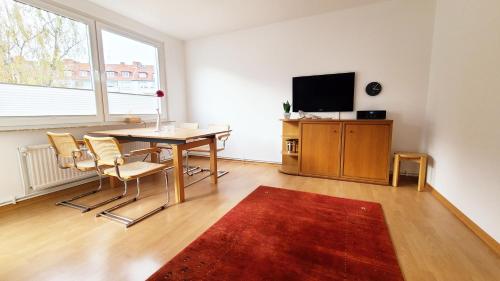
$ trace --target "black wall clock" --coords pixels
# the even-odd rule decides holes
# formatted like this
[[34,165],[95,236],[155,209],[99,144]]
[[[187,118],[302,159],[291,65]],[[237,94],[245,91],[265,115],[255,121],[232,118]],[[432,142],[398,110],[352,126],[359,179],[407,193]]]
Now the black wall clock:
[[382,90],[382,85],[378,82],[370,82],[366,87],[366,93],[371,96],[377,96]]

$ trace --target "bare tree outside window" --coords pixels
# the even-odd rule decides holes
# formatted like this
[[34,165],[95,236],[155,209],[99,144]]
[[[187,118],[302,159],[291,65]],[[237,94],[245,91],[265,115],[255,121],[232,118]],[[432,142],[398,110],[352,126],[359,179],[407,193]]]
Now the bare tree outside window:
[[[135,36],[131,39],[126,35],[99,27],[98,23],[91,19],[55,8],[53,13],[49,3],[44,9],[12,0],[0,0],[0,124],[15,120],[20,123],[39,122],[34,118],[29,119],[24,117],[86,116],[88,120],[100,120],[100,116],[113,115],[136,114],[152,115],[156,113],[157,100],[154,94],[160,85],[157,43],[150,43]],[[101,63],[106,75],[99,82],[103,86],[95,87],[93,66],[99,71],[99,66],[91,64],[96,58],[98,50],[91,51],[91,38],[103,45]],[[107,105],[107,109],[103,108],[103,103]]]
[[[10,0],[0,0],[0,83],[11,84],[86,89],[93,89],[91,77],[81,80],[76,80],[64,74],[66,70],[77,74],[81,71],[91,71],[88,28],[86,24],[27,5]],[[71,69],[76,65],[83,65],[85,69]]]

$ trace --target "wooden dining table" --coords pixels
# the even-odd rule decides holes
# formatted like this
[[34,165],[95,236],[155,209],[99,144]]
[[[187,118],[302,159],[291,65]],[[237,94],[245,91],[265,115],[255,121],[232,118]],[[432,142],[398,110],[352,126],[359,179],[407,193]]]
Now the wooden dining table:
[[[200,146],[209,145],[210,151],[210,176],[212,184],[216,184],[218,179],[217,174],[217,140],[216,135],[221,134],[228,133],[232,130],[227,130],[220,128],[197,129],[175,128],[166,129],[158,132],[153,128],[134,128],[130,129],[108,130],[90,132],[89,134],[93,136],[108,136],[113,137],[120,141],[137,141],[150,143],[150,147],[156,147],[158,143],[170,144],[173,153],[173,168],[175,183],[175,203],[181,203],[185,201],[185,194],[184,190],[185,186],[184,180],[183,159],[183,151]],[[151,162],[158,162],[156,154],[151,154]]]

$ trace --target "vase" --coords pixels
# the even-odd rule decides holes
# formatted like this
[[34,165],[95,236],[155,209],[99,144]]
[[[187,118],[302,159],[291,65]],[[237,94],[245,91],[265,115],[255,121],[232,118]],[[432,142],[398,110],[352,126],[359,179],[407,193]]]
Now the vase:
[[290,120],[291,113],[284,113],[284,119],[288,120],[289,118]]
[[161,131],[161,115],[159,111],[160,110],[158,110],[156,122],[156,126],[155,131],[157,132]]
[[161,130],[161,119],[160,102],[160,98],[157,98],[157,110],[156,108],[157,114],[156,125],[155,132],[160,132]]

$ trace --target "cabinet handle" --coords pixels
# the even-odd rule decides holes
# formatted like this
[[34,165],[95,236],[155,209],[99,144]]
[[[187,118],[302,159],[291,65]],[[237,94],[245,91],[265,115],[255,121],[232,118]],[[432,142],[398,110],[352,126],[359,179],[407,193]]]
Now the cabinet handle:
[[354,133],[354,131],[352,130],[350,130],[350,133]]

